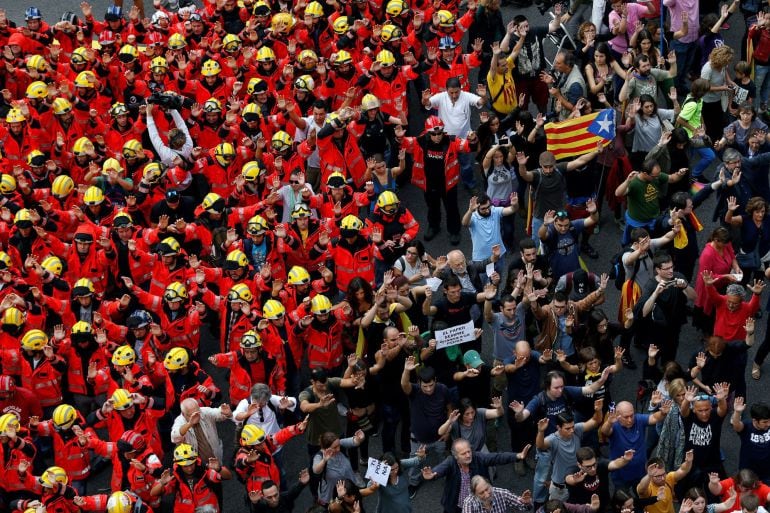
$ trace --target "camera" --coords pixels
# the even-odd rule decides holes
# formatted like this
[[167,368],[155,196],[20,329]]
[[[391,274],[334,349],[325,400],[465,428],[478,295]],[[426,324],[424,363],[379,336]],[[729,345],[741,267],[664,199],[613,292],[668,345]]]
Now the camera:
[[190,99],[176,94],[165,92],[153,92],[146,100],[148,104],[155,104],[171,110],[180,110],[184,107],[190,108],[194,102]]

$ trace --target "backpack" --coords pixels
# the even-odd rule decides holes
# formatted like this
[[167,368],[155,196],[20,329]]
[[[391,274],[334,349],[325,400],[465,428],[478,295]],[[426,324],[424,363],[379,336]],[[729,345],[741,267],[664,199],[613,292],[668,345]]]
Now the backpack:
[[[638,271],[640,264],[640,259],[637,259],[634,263],[633,273],[630,278],[626,277],[625,267],[622,261],[623,255],[634,250],[630,245],[625,247],[619,252],[614,255],[611,260],[611,268],[609,273],[609,277],[614,280],[614,283],[617,290],[622,290],[624,283],[629,279],[633,280]],[[648,251],[648,256],[652,258],[652,252]]]

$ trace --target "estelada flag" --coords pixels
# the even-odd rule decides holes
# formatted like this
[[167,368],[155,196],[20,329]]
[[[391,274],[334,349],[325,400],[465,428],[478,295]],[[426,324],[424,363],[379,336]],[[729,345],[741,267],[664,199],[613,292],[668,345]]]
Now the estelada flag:
[[556,161],[585,154],[595,150],[598,143],[607,144],[615,137],[615,109],[606,109],[587,115],[557,123],[549,123],[544,126],[547,140],[547,150],[555,155]]

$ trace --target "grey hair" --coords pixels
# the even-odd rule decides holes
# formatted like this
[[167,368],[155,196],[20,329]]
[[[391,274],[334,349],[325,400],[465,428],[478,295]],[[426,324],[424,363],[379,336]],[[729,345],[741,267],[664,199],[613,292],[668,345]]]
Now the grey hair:
[[726,294],[730,296],[738,296],[744,299],[745,295],[745,290],[743,286],[739,284],[729,284],[726,290]]
[[254,401],[268,401],[272,395],[270,389],[266,384],[262,383],[258,383],[253,385],[250,392],[251,399]]
[[738,151],[733,148],[727,148],[724,152],[722,157],[722,161],[726,163],[726,162],[739,161],[742,159],[742,155]]
[[471,493],[475,494],[477,489],[480,485],[487,484],[491,484],[488,479],[480,475],[476,475],[471,478],[470,489]]
[[470,447],[470,444],[466,439],[462,438],[456,438],[452,444],[451,448],[451,452],[454,457],[456,457],[457,453],[457,446],[461,445],[462,444],[468,444]]

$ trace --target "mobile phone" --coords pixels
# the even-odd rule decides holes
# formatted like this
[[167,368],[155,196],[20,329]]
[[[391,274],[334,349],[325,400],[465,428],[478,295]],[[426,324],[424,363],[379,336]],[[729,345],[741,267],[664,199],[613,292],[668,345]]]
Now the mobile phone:
[[609,412],[611,413],[615,411],[615,402],[611,402],[609,405]]

